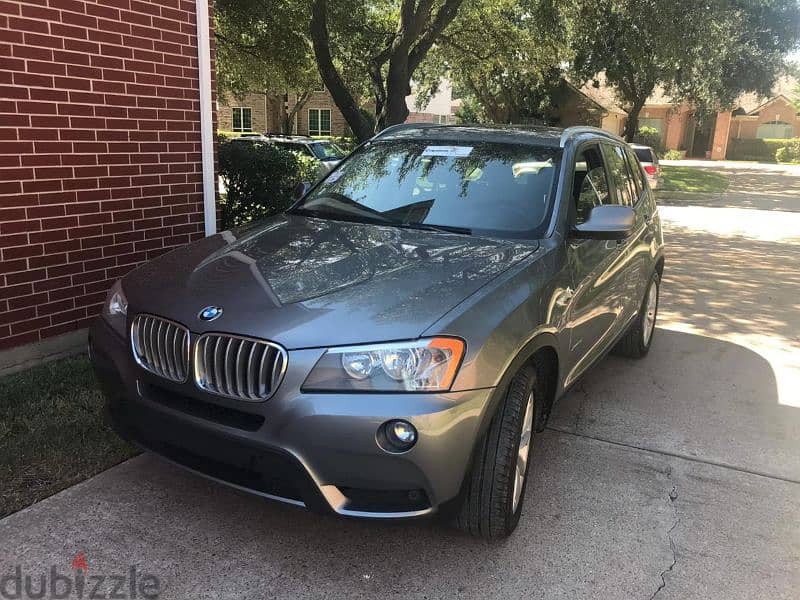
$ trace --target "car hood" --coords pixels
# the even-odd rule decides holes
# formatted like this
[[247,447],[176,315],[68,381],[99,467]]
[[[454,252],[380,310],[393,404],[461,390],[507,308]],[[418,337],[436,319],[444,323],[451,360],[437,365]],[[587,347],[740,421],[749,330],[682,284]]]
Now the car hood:
[[[147,311],[183,323],[196,332],[221,331],[274,340],[290,349],[416,338],[446,312],[492,279],[537,249],[537,241],[514,241],[310,218],[294,215],[281,215],[259,224],[217,234],[162,256],[130,273],[122,282],[129,301],[129,315]],[[223,308],[222,316],[210,323],[197,318],[202,308],[212,305]]]

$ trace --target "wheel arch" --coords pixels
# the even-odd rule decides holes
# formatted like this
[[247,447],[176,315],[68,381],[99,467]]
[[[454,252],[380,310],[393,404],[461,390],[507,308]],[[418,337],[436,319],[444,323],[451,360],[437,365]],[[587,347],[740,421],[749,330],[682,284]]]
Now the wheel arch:
[[558,340],[554,334],[549,332],[540,332],[525,344],[506,368],[499,380],[490,398],[489,405],[480,427],[478,439],[484,434],[509,386],[512,379],[523,366],[530,362],[535,362],[537,369],[537,376],[545,381],[545,402],[536,402],[535,422],[537,431],[542,431],[555,401],[562,390],[562,361],[560,360]]

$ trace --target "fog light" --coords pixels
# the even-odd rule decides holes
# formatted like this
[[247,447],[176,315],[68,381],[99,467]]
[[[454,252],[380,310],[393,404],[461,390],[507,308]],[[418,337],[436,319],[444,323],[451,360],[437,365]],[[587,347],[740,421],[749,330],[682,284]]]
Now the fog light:
[[416,442],[418,436],[417,431],[411,423],[401,420],[393,420],[385,423],[378,429],[377,440],[380,446],[385,450],[389,452],[404,452],[410,450]]

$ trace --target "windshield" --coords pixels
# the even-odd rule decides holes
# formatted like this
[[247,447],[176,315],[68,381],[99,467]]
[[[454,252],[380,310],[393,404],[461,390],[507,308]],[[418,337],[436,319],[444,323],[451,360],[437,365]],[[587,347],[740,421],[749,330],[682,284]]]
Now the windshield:
[[345,157],[346,153],[342,149],[332,142],[317,142],[309,144],[314,155],[320,160],[339,160]]
[[542,237],[552,206],[553,191],[561,149],[522,144],[473,142],[468,145],[444,145],[434,141],[396,140],[373,142],[353,155],[294,207],[291,211],[325,218],[360,221],[430,229],[439,228],[460,233],[472,233],[497,237],[528,238]]

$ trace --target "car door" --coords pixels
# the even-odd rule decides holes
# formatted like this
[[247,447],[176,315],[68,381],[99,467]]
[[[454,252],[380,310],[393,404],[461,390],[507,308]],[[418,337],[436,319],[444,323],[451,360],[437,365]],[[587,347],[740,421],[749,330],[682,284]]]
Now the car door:
[[[574,288],[562,296],[561,302],[569,305],[566,313],[569,342],[570,367],[564,384],[568,385],[605,350],[612,341],[620,327],[627,283],[620,252],[622,245],[613,240],[596,240],[569,238],[567,242],[567,262]],[[604,154],[599,143],[589,143],[578,148],[573,165],[570,219],[569,229],[586,221],[592,208],[599,205],[620,203],[612,185]]]
[[656,242],[659,225],[654,195],[648,185],[646,175],[636,154],[631,148],[626,148],[628,163],[637,192],[634,208],[636,215],[635,235],[634,240],[639,267],[639,271],[631,283],[631,297],[635,300],[642,301],[653,268],[654,242]]
[[[637,292],[641,276],[643,259],[642,246],[643,228],[645,224],[640,212],[636,218],[633,234],[626,239],[617,241],[619,256],[617,268],[622,279],[619,290],[621,294],[619,300],[621,309],[619,326],[623,330],[639,309],[642,298]],[[638,190],[629,165],[625,147],[621,145],[604,142],[602,146],[610,177],[610,182],[618,203],[635,208],[638,203]]]

